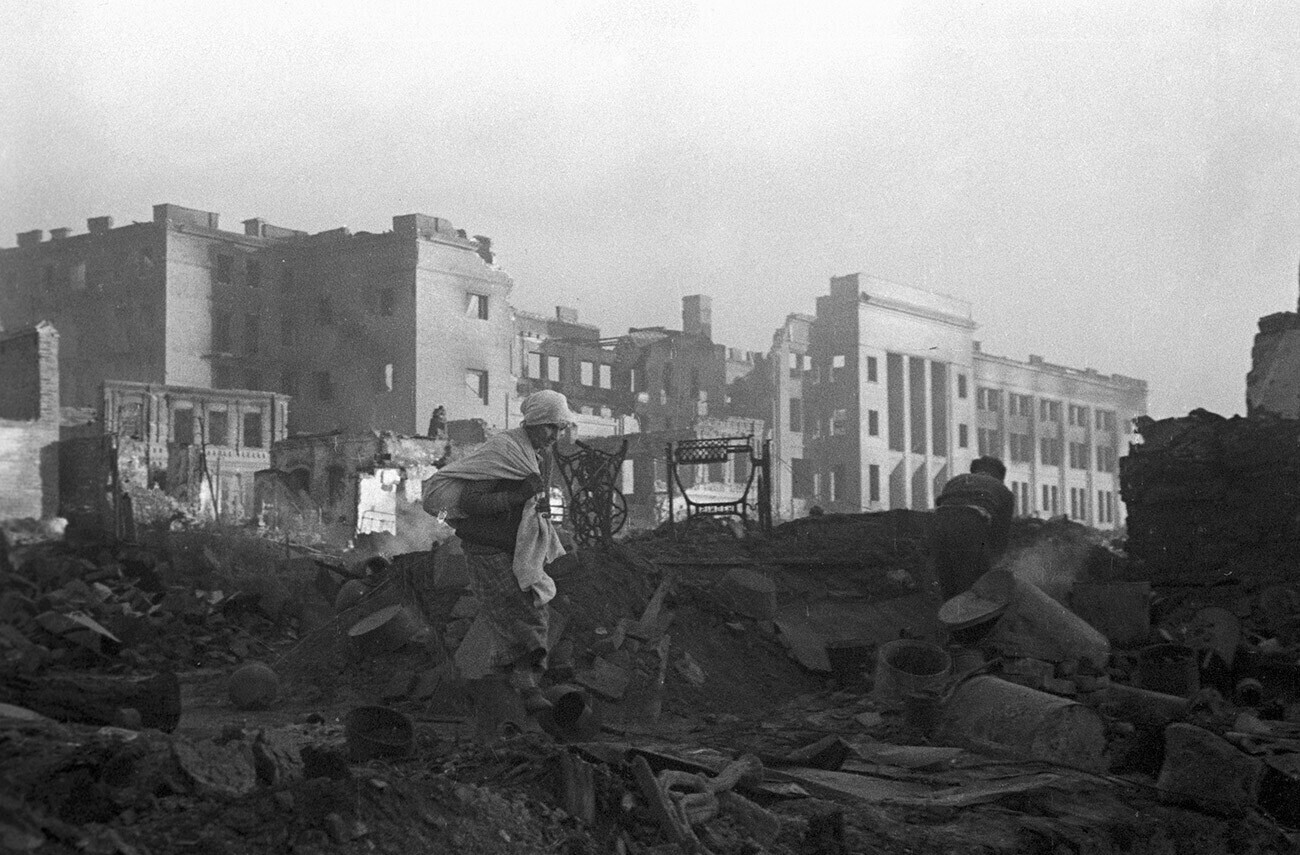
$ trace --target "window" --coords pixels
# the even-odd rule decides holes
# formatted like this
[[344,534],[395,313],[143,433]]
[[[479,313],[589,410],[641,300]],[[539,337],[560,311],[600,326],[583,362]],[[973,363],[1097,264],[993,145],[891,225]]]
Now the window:
[[958,444],[959,448],[969,448],[968,428],[967,424],[958,424]]
[[316,371],[314,374],[314,382],[316,393],[316,398],[321,401],[332,401],[334,398],[334,389],[331,376],[328,371]]
[[317,305],[317,321],[320,326],[333,326],[335,322],[332,303],[329,297],[323,296],[319,298]]
[[628,390],[632,392],[644,391],[641,386],[643,378],[641,371],[635,368],[630,368],[628,374]]
[[599,387],[603,389],[612,389],[612,365],[603,363],[599,367],[598,376],[599,374]]
[[1009,456],[1011,461],[1028,463],[1033,461],[1033,452],[1032,439],[1028,434],[1009,433]]
[[843,500],[846,491],[845,476],[845,468],[843,464],[836,464],[831,467],[830,474],[830,489],[832,501],[838,502]]
[[982,410],[995,411],[1001,411],[1001,394],[1000,390],[984,388],[977,389],[977,408]]
[[471,293],[469,296],[467,313],[470,317],[482,320],[489,320],[489,314],[488,295]]
[[244,317],[244,335],[245,353],[250,355],[257,354],[259,350],[260,328],[260,320],[257,315],[249,314]]
[[262,271],[260,262],[253,260],[248,260],[246,270],[246,283],[249,288],[260,288]]
[[179,408],[172,411],[172,439],[177,445],[186,446],[192,445],[194,440],[194,414],[192,408]]
[[250,412],[243,415],[243,446],[247,448],[260,448],[264,446],[262,423],[262,414],[258,412]]
[[291,396],[295,397],[299,395],[299,381],[297,373],[293,371],[286,371],[282,373],[280,387],[282,393]]
[[880,467],[876,464],[870,464],[868,470],[869,502],[880,502]]
[[1089,413],[1088,408],[1074,405],[1069,405],[1069,423],[1071,426],[1084,427],[1088,427],[1088,419]]
[[1115,431],[1116,427],[1116,413],[1113,411],[1098,409],[1095,412],[1095,428],[1098,430]]
[[1045,466],[1060,466],[1062,452],[1060,439],[1053,439],[1046,436],[1039,440],[1039,454],[1040,462]]
[[808,369],[810,362],[809,358],[806,354],[788,353],[788,360],[789,376],[797,378],[800,374]]
[[233,274],[233,257],[226,255],[217,255],[216,262],[215,277],[217,282],[225,284],[231,283]]
[[394,289],[388,288],[379,290],[379,297],[378,308],[380,316],[393,316],[395,309],[396,293]]
[[209,445],[218,446],[226,446],[229,440],[228,433],[228,414],[224,411],[209,411],[208,416],[208,436],[207,441]]
[[847,409],[834,409],[830,427],[830,435],[834,436],[846,434],[848,421],[847,413]]
[[526,355],[526,377],[533,379],[542,379],[542,354],[530,351]]
[[545,380],[557,382],[560,380],[560,358],[557,356],[545,356],[546,368]]
[[868,411],[868,436],[879,436],[879,412],[873,409]]
[[830,380],[833,382],[843,379],[846,362],[846,357],[842,354],[832,355],[830,374]]
[[281,342],[282,346],[287,347],[295,347],[298,343],[297,330],[293,317],[282,317],[280,324]]
[[968,395],[967,386],[967,377],[963,374],[957,374],[957,382],[958,398],[962,399],[966,399]]
[[1040,400],[1039,405],[1039,409],[1040,421],[1047,422],[1055,422],[1059,423],[1061,420],[1061,402],[1057,401]]
[[465,373],[465,386],[468,392],[485,406],[489,401],[488,372],[484,370],[467,369]]
[[585,360],[580,360],[580,384],[586,386],[595,386],[595,366],[593,362]]
[[876,357],[872,356],[867,356],[866,361],[867,381],[873,383],[878,382],[878,361]]
[[1078,469],[1085,469],[1089,468],[1089,445],[1085,443],[1070,442],[1069,447],[1069,464],[1071,468]]
[[1032,406],[1033,400],[1031,396],[1012,393],[1009,396],[1009,410],[1011,415],[1028,417],[1032,416],[1033,410]]
[[219,353],[228,353],[232,351],[231,318],[228,313],[220,312],[214,314],[212,324],[212,351]]
[[384,364],[379,372],[378,383],[378,391],[383,392],[392,392],[394,388],[395,372],[395,364],[390,362]]
[[977,429],[977,437],[978,455],[983,456],[991,456],[1000,457],[1002,453],[1002,438],[1000,432],[992,429],[981,428]]
[[789,430],[793,432],[802,432],[803,428],[803,411],[801,398],[791,398],[789,401]]
[[1096,452],[1097,470],[1103,472],[1112,472],[1116,471],[1116,453],[1113,447],[1102,445],[1097,445]]

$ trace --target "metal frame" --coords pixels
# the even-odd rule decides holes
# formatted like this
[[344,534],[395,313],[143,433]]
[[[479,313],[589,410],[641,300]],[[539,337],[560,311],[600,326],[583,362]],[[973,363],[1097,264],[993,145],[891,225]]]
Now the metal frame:
[[[680,491],[686,510],[686,523],[700,517],[735,517],[748,527],[752,508],[759,529],[769,533],[772,528],[770,460],[770,440],[763,440],[756,448],[754,435],[718,437],[686,439],[666,444],[668,509],[670,526],[675,526],[675,490]],[[720,502],[699,502],[690,497],[680,479],[679,466],[691,466],[726,462],[742,455],[749,455],[751,466],[741,495],[737,500]]]
[[579,441],[575,443],[578,451],[567,453],[555,448],[554,457],[565,484],[568,500],[566,514],[571,523],[575,539],[583,546],[610,545],[613,536],[623,528],[627,520],[627,506],[625,498],[615,484],[621,473],[629,442],[625,438],[616,452],[604,452]]

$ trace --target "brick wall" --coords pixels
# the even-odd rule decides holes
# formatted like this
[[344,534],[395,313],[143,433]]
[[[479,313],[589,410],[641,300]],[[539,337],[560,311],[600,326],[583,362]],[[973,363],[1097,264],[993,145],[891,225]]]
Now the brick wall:
[[60,421],[58,363],[58,334],[52,325],[42,323],[33,328],[0,334],[0,518],[54,517],[58,510],[58,446]]

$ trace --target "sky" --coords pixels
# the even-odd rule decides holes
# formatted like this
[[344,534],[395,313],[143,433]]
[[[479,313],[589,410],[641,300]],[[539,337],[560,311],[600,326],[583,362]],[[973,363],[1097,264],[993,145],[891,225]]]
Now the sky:
[[17,231],[84,226],[87,217],[111,214],[119,224],[150,219],[152,204],[166,202],[219,212],[228,230],[254,215],[293,229],[383,231],[397,213],[426,212],[493,239],[498,264],[515,279],[514,305],[546,314],[565,304],[612,335],[632,326],[679,326],[682,295],[711,295],[715,341],[764,352],[787,313],[812,313],[831,276],[859,271],[969,300],[984,351],[1146,379],[1152,416],[1173,416],[1200,406],[1226,415],[1242,412],[1257,318],[1297,308],[1300,256],[1300,3],[1277,2],[1052,2],[650,2],[350,2],[83,2],[8,3],[0,27],[0,244],[13,247]]

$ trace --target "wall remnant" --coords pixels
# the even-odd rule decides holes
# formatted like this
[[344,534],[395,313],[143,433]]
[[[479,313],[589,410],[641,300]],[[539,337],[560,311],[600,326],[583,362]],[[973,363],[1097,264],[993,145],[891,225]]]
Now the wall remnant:
[[59,402],[59,334],[51,324],[42,322],[33,327],[0,333],[0,518],[49,518],[57,515],[59,504],[58,446],[61,416]]

